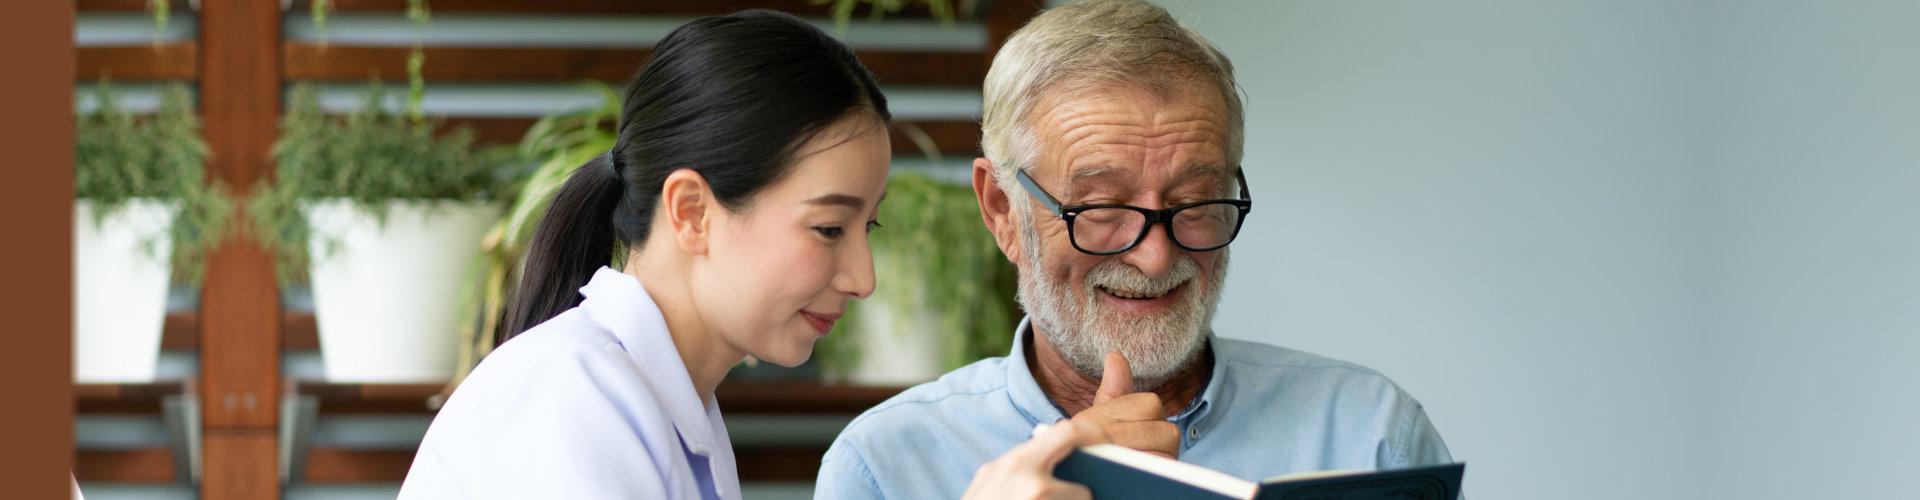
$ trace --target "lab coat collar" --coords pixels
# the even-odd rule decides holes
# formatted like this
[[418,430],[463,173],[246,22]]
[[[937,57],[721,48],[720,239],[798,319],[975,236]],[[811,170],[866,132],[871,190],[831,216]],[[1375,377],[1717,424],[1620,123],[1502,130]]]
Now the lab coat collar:
[[596,323],[610,331],[624,350],[644,371],[648,382],[672,417],[676,429],[689,452],[712,457],[716,439],[714,421],[719,416],[716,402],[703,405],[670,334],[659,307],[636,278],[603,266],[579,292],[586,298],[579,307]]

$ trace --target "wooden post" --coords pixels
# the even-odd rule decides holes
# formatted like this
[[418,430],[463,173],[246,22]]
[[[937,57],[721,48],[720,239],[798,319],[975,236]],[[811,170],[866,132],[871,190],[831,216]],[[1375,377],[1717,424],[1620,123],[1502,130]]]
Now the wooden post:
[[0,313],[9,320],[7,347],[0,349],[0,380],[6,381],[6,410],[0,425],[0,498],[61,498],[68,495],[73,451],[72,325],[73,261],[72,244],[74,125],[72,90],[73,10],[64,2],[9,2],[0,9],[0,44],[8,75],[0,86],[0,108],[7,112],[0,120],[0,150],[6,151],[11,168],[7,182],[0,184],[0,209],[9,215],[9,244],[3,251],[7,269],[6,286],[0,293]]
[[[214,252],[209,261],[201,304],[201,376],[204,440],[202,498],[207,500],[276,499],[281,495],[277,477],[277,431],[280,378],[280,306],[271,257],[243,234]],[[254,0],[203,0],[200,14],[201,54],[200,96],[206,137],[213,152],[211,172],[240,191],[269,176],[268,154],[275,135],[280,107],[281,14],[278,2]]]

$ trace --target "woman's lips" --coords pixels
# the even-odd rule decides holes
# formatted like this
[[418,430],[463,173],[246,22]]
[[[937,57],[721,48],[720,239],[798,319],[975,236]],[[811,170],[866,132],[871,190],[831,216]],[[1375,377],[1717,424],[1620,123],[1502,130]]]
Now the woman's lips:
[[814,327],[818,334],[823,336],[828,334],[833,329],[834,322],[842,315],[838,313],[828,314],[814,313],[806,311],[801,311],[802,316],[804,317],[810,326]]

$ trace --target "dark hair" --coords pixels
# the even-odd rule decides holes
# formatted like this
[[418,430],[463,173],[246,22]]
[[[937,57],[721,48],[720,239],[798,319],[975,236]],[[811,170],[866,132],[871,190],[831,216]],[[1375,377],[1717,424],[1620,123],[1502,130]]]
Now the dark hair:
[[756,193],[780,179],[795,160],[799,148],[839,119],[864,111],[874,112],[883,124],[891,118],[876,80],[848,47],[821,30],[793,16],[772,11],[755,10],[695,20],[672,31],[655,46],[652,55],[627,84],[616,143],[611,150],[580,167],[555,194],[531,241],[520,283],[509,304],[499,335],[502,342],[581,303],[578,291],[600,267],[612,264],[616,242],[636,247],[646,241],[664,179],[675,170],[691,169],[703,176],[721,205],[733,211],[745,207]]

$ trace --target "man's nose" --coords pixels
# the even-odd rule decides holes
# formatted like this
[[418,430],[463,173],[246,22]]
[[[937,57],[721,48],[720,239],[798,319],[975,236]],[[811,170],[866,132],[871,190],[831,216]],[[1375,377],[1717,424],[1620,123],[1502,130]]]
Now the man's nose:
[[1150,278],[1160,278],[1168,273],[1181,250],[1173,243],[1163,225],[1156,224],[1148,228],[1148,232],[1140,242],[1131,249],[1120,254],[1122,261],[1140,270]]

